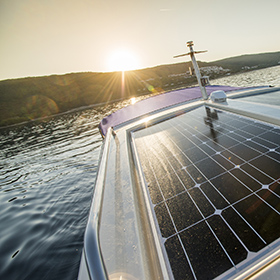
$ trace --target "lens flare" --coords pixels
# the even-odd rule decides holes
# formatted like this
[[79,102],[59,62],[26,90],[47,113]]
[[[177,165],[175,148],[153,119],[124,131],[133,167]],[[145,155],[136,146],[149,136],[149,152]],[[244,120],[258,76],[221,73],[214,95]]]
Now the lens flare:
[[28,117],[30,120],[49,116],[55,114],[59,112],[59,109],[55,101],[43,95],[33,95],[27,99],[26,105],[22,110]]

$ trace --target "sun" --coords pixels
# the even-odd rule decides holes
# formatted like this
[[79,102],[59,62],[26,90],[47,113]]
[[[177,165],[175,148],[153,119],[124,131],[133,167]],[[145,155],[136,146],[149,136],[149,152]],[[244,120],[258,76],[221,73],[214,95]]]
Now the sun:
[[120,49],[112,52],[108,57],[107,62],[109,70],[110,71],[124,71],[133,70],[139,68],[139,62],[136,55],[131,51],[129,50],[124,49]]

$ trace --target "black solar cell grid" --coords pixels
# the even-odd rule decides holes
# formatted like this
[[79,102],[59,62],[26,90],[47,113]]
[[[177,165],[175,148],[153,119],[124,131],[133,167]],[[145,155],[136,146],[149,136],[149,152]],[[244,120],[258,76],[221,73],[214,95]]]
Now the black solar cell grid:
[[200,107],[183,115],[165,121],[135,132],[134,137],[151,200],[174,276],[179,279],[207,279],[216,277],[246,260],[250,252],[258,252],[263,248],[278,240],[280,236],[280,131],[277,127],[237,115],[204,107]]

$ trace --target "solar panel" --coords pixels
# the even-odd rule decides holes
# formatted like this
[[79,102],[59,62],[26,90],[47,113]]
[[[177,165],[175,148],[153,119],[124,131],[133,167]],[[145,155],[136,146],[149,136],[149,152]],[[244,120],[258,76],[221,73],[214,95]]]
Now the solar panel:
[[280,131],[278,127],[224,111],[218,111],[203,106],[182,115],[134,132],[134,137],[137,151],[139,155],[152,205],[175,279],[204,279],[214,278],[231,269],[236,270],[254,255],[264,248],[270,248],[272,243],[279,241],[280,207]]

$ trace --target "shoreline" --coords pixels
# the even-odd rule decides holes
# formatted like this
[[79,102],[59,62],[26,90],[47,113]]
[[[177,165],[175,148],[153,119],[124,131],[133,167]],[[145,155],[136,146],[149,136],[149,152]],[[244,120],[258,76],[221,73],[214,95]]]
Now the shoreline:
[[[66,104],[62,104],[60,109],[56,112],[50,113],[46,115],[37,117],[30,119],[28,114],[23,115],[22,110],[22,103],[14,104],[10,104],[13,108],[13,110],[17,113],[13,116],[9,116],[9,107],[8,110],[4,107],[5,103],[0,105],[0,109],[4,108],[7,113],[7,117],[5,119],[5,112],[1,114],[0,129],[2,130],[41,121],[55,117],[83,110],[101,107],[123,101],[128,100],[133,97],[144,97],[154,93],[156,94],[156,90],[154,87],[152,91],[147,87],[145,91],[136,94],[135,89],[128,95],[121,98],[116,98],[112,100],[108,101],[101,102],[89,104],[79,104],[75,108],[75,100],[71,103],[68,102],[68,108]],[[165,91],[163,88],[159,87],[159,91],[166,92],[183,88],[194,86],[198,84],[189,78],[184,77],[184,85],[180,80],[177,85],[173,84],[168,84]],[[274,66],[268,67],[235,72],[230,74],[226,73],[215,76],[209,81],[221,78],[225,78],[239,74],[253,72],[269,68],[276,67],[280,65],[276,65]],[[40,113],[40,108],[36,107],[35,109]],[[57,94],[52,92],[53,97],[60,94]],[[68,96],[65,96],[69,98],[71,91]],[[100,92],[96,95],[99,96]],[[32,111],[29,113],[32,115]],[[44,104],[38,104],[41,105],[46,105]]]

